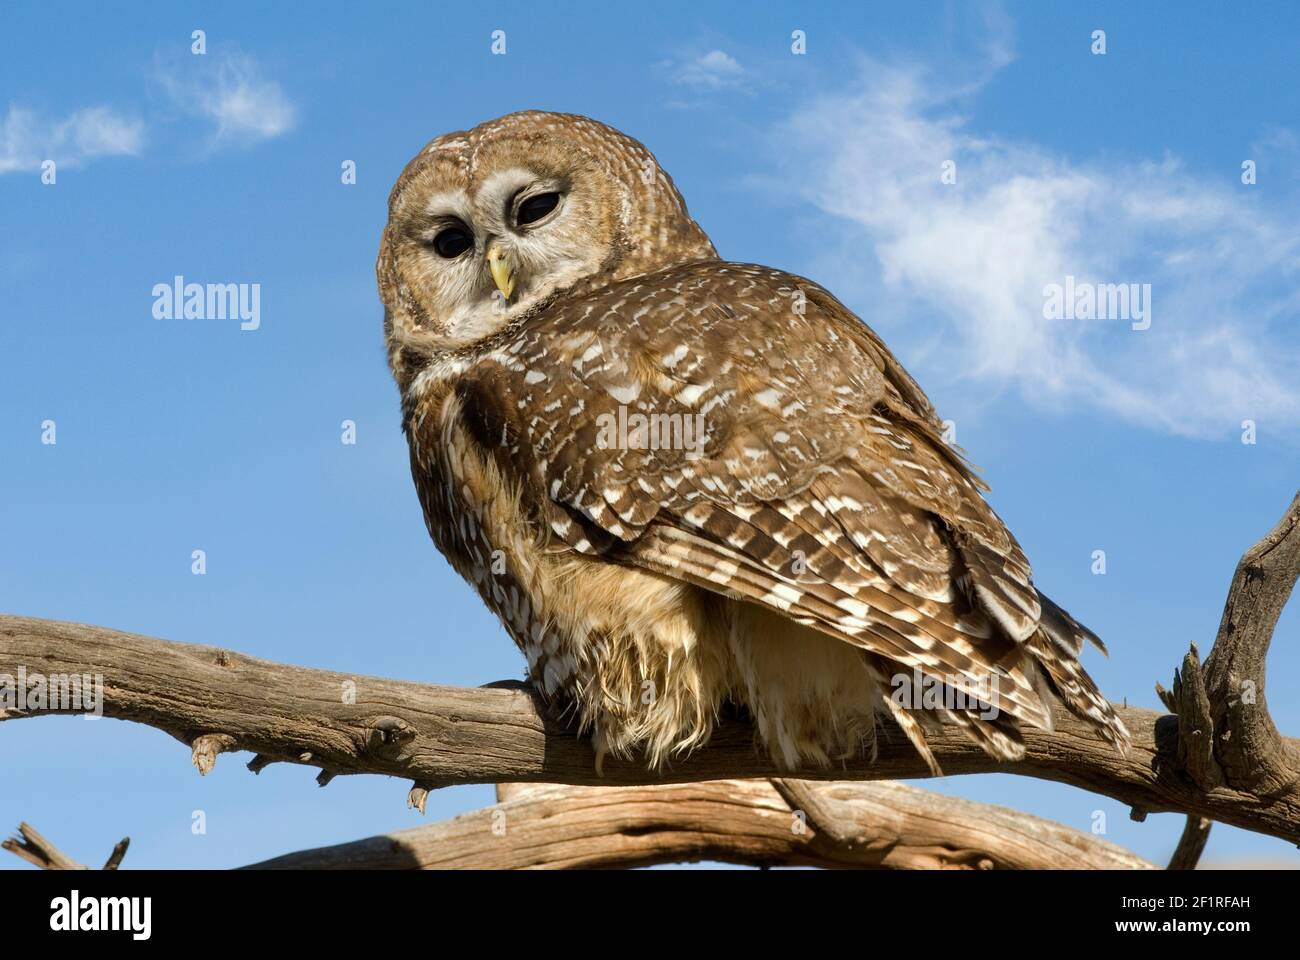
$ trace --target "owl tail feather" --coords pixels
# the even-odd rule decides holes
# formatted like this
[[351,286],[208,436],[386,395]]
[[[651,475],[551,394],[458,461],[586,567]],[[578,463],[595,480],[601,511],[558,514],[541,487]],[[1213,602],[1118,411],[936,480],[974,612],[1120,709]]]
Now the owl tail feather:
[[1048,636],[1064,650],[1071,652],[1076,659],[1081,653],[1084,640],[1088,641],[1104,654],[1108,655],[1108,651],[1101,639],[1040,591],[1037,591],[1041,612],[1039,625]]
[[924,761],[932,777],[944,777],[943,772],[928,744],[921,724],[911,711],[897,704],[887,693],[883,699],[895,721]]
[[1049,681],[1054,692],[1072,714],[1093,724],[1102,738],[1116,746],[1123,755],[1130,743],[1130,734],[1110,704],[1078,661],[1085,639],[1105,653],[1105,648],[1099,638],[1040,592],[1042,611],[1039,629],[1025,641],[1025,645],[1036,659]]

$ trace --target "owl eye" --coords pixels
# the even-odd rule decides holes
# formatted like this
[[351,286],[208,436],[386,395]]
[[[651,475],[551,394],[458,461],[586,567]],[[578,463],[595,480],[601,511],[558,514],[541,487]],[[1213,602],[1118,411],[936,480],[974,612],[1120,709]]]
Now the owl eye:
[[519,207],[516,219],[518,225],[522,226],[536,222],[556,208],[559,198],[559,192],[550,192],[536,195],[525,200]]
[[433,238],[432,245],[441,258],[454,259],[473,246],[473,239],[467,230],[460,226],[452,226],[441,231]]

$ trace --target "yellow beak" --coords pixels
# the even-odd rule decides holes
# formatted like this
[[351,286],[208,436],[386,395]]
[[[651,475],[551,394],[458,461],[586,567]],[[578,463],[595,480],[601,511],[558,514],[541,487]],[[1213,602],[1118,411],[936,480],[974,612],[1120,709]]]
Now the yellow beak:
[[512,270],[505,258],[504,253],[498,244],[492,242],[485,253],[492,277],[496,286],[508,301],[514,289],[515,281]]

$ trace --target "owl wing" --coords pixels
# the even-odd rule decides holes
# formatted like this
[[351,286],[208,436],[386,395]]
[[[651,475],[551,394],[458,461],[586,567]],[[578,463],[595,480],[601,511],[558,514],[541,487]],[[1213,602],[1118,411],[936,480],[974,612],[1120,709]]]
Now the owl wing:
[[[477,436],[528,491],[539,522],[571,549],[650,570],[758,604],[863,649],[880,679],[919,671],[984,704],[994,682],[1001,719],[979,721],[983,709],[941,711],[999,756],[1016,756],[1023,750],[1016,721],[1050,728],[1051,713],[1042,691],[1044,673],[1071,709],[1093,720],[1107,739],[1123,741],[1123,726],[1077,662],[1083,639],[1092,636],[1035,590],[1023,551],[981,495],[982,485],[958,452],[945,442],[930,402],[875,335],[825,290],[799,277],[757,266],[701,261],[610,286],[596,293],[556,303],[512,336],[460,384],[462,407]],[[885,696],[886,703],[929,760],[915,717]]]

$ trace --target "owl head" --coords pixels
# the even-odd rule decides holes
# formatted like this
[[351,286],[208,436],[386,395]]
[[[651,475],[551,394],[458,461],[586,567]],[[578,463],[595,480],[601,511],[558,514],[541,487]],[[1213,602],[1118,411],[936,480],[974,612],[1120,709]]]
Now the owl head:
[[549,299],[692,260],[718,257],[708,237],[692,219],[671,179],[643,144],[603,124],[577,115],[527,111],[485,122],[472,129],[435,137],[406,167],[391,192],[377,266],[390,359],[398,379],[434,356],[473,347]]

